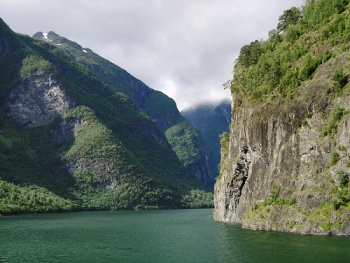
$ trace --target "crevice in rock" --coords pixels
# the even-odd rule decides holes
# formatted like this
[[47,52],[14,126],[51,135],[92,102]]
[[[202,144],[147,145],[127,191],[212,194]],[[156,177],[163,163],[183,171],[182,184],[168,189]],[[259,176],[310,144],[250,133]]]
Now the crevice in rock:
[[250,164],[251,163],[248,157],[249,150],[248,146],[243,146],[241,149],[240,155],[236,164],[236,168],[235,168],[232,180],[227,184],[228,194],[227,199],[228,203],[226,205],[226,211],[230,210],[236,213],[240,200],[244,186],[248,177],[248,173]]

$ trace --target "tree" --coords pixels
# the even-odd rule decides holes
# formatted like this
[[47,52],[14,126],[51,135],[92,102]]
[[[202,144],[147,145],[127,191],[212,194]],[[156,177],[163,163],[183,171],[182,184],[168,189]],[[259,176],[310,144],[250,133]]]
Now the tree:
[[349,4],[349,0],[338,0],[334,2],[334,6],[337,11],[338,14],[339,12],[339,14],[345,11],[346,10],[346,6]]
[[243,46],[241,49],[240,54],[238,58],[238,62],[242,65],[246,67],[253,65],[257,63],[259,58],[262,53],[261,47],[261,43],[257,40],[256,40],[247,45]]
[[300,8],[294,7],[290,8],[292,9],[285,10],[283,14],[279,17],[279,22],[277,26],[277,30],[278,32],[282,32],[286,30],[286,28],[290,25],[294,25],[300,20],[302,16],[302,12]]

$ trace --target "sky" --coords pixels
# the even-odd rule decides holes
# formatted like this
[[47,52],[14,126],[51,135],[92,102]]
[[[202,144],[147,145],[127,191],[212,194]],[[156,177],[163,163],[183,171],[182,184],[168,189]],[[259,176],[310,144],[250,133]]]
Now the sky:
[[279,16],[286,10],[293,6],[300,7],[304,4],[304,0],[98,0],[0,0],[0,16],[13,31],[32,36],[38,31],[47,32],[51,31],[78,43],[85,48],[90,48],[96,53],[124,69],[153,89],[159,90],[175,100],[180,111],[204,102],[217,102],[223,99],[231,99],[230,89],[224,89],[223,84],[232,79],[234,62],[238,56],[241,47],[255,40],[266,40],[269,31],[276,28]]

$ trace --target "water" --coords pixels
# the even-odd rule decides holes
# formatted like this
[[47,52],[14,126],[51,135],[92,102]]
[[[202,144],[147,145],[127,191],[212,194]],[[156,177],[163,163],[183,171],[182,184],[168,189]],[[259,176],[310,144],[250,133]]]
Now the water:
[[97,212],[88,212],[0,217],[0,262],[123,262],[162,263],[179,262],[183,263],[190,262],[221,262],[260,262],[350,262],[350,237],[324,237],[243,230],[239,225],[230,225],[213,222],[211,209],[195,210],[139,211]]

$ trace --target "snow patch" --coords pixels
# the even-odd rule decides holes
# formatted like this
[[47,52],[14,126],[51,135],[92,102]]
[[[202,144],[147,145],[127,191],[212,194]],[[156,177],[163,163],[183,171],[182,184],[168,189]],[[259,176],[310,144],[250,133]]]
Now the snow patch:
[[46,39],[48,39],[48,33],[41,33],[43,34],[43,38]]
[[62,45],[62,43],[57,43],[58,46]]
[[86,50],[82,50],[83,52],[88,53]]

